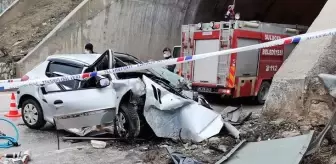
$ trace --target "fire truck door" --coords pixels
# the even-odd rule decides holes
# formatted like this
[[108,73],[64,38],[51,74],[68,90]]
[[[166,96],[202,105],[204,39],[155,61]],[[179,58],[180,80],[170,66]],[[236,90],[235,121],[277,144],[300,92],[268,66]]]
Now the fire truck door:
[[[259,51],[258,49],[256,50],[247,51],[243,52],[239,52],[237,55],[236,70],[236,77],[256,76],[257,74],[258,63],[259,57]],[[238,47],[242,47],[256,44],[260,43],[259,40],[247,39],[243,38],[239,38],[238,41]]]
[[[194,69],[193,80],[196,82],[204,82],[217,84],[217,80],[218,62],[218,57],[211,57],[206,59],[196,60],[194,63]],[[197,40],[195,44],[195,54],[207,53],[212,52],[219,51],[220,47],[219,46],[219,40],[217,39],[215,40]]]

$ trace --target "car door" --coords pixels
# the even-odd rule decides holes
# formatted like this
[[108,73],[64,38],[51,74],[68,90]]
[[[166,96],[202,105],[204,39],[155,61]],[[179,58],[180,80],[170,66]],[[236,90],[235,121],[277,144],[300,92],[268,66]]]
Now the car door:
[[[48,85],[44,86],[44,90],[40,93],[42,100],[41,105],[43,109],[45,119],[50,122],[54,121],[55,116],[68,116],[81,115],[90,113],[100,111],[100,115],[106,113],[106,110],[113,110],[115,107],[115,102],[114,98],[116,97],[115,92],[111,84],[104,88],[91,87],[89,88],[81,88],[81,80],[69,80],[71,81],[60,82],[56,85],[59,89],[50,90]],[[87,68],[80,68],[75,66],[69,65],[62,63],[53,63],[53,65],[49,66],[47,72],[52,76],[62,76],[72,74],[78,74],[83,72]],[[103,117],[96,114],[93,114],[91,117],[87,116],[75,117],[72,119],[64,119],[65,123],[74,126],[71,128],[82,127],[88,125],[90,126],[98,121]],[[70,120],[70,123],[66,122]],[[90,120],[89,122],[86,120]]]
[[[99,125],[104,123],[111,122],[114,118],[115,109],[116,105],[115,102],[116,94],[111,84],[104,88],[91,88],[68,90],[64,91],[48,92],[43,95],[43,100],[50,110],[52,110],[53,115],[53,119],[58,119],[62,127],[58,127],[58,129],[77,128],[89,126]],[[111,117],[108,118],[102,118],[107,115]]]

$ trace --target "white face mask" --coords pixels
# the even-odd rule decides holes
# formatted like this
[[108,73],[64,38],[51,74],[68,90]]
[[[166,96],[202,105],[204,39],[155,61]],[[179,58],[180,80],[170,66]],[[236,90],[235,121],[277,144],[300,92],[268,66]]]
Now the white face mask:
[[163,55],[164,58],[170,57],[172,55],[168,52],[164,52]]
[[89,50],[85,50],[85,54],[90,54],[90,51]]

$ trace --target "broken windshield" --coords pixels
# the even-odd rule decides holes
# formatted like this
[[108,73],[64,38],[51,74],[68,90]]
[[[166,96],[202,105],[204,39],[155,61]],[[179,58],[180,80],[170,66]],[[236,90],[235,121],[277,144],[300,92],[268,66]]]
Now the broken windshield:
[[[160,78],[165,79],[165,81],[169,81],[169,84],[175,88],[180,88],[179,85],[179,81],[184,81],[184,79],[178,75],[174,73],[171,72],[165,68],[161,67],[155,67],[144,71],[149,72]],[[136,64],[143,63],[143,62],[132,56],[128,55],[116,55],[115,58],[121,62],[126,65],[134,65]]]

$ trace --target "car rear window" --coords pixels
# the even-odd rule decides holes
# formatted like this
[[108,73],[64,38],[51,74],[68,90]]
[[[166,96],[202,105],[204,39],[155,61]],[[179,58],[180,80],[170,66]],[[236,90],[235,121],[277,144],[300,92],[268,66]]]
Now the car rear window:
[[115,57],[116,62],[114,66],[116,68],[122,67],[130,65],[135,65],[140,63],[142,62],[140,62],[135,59],[131,60],[130,58],[120,57]]
[[79,74],[81,73],[83,68],[79,67],[72,66],[59,63],[50,63],[48,68],[47,71],[49,73],[58,72],[67,74],[72,75]]
[[[57,72],[62,73],[70,75],[81,74],[83,69],[82,67],[78,67],[61,63],[54,62],[50,63],[46,71],[46,76],[51,77],[55,77],[60,76],[52,73]],[[71,89],[77,89],[79,85],[79,81],[75,80],[70,80],[72,81],[66,81],[58,83],[62,85],[63,85]]]

